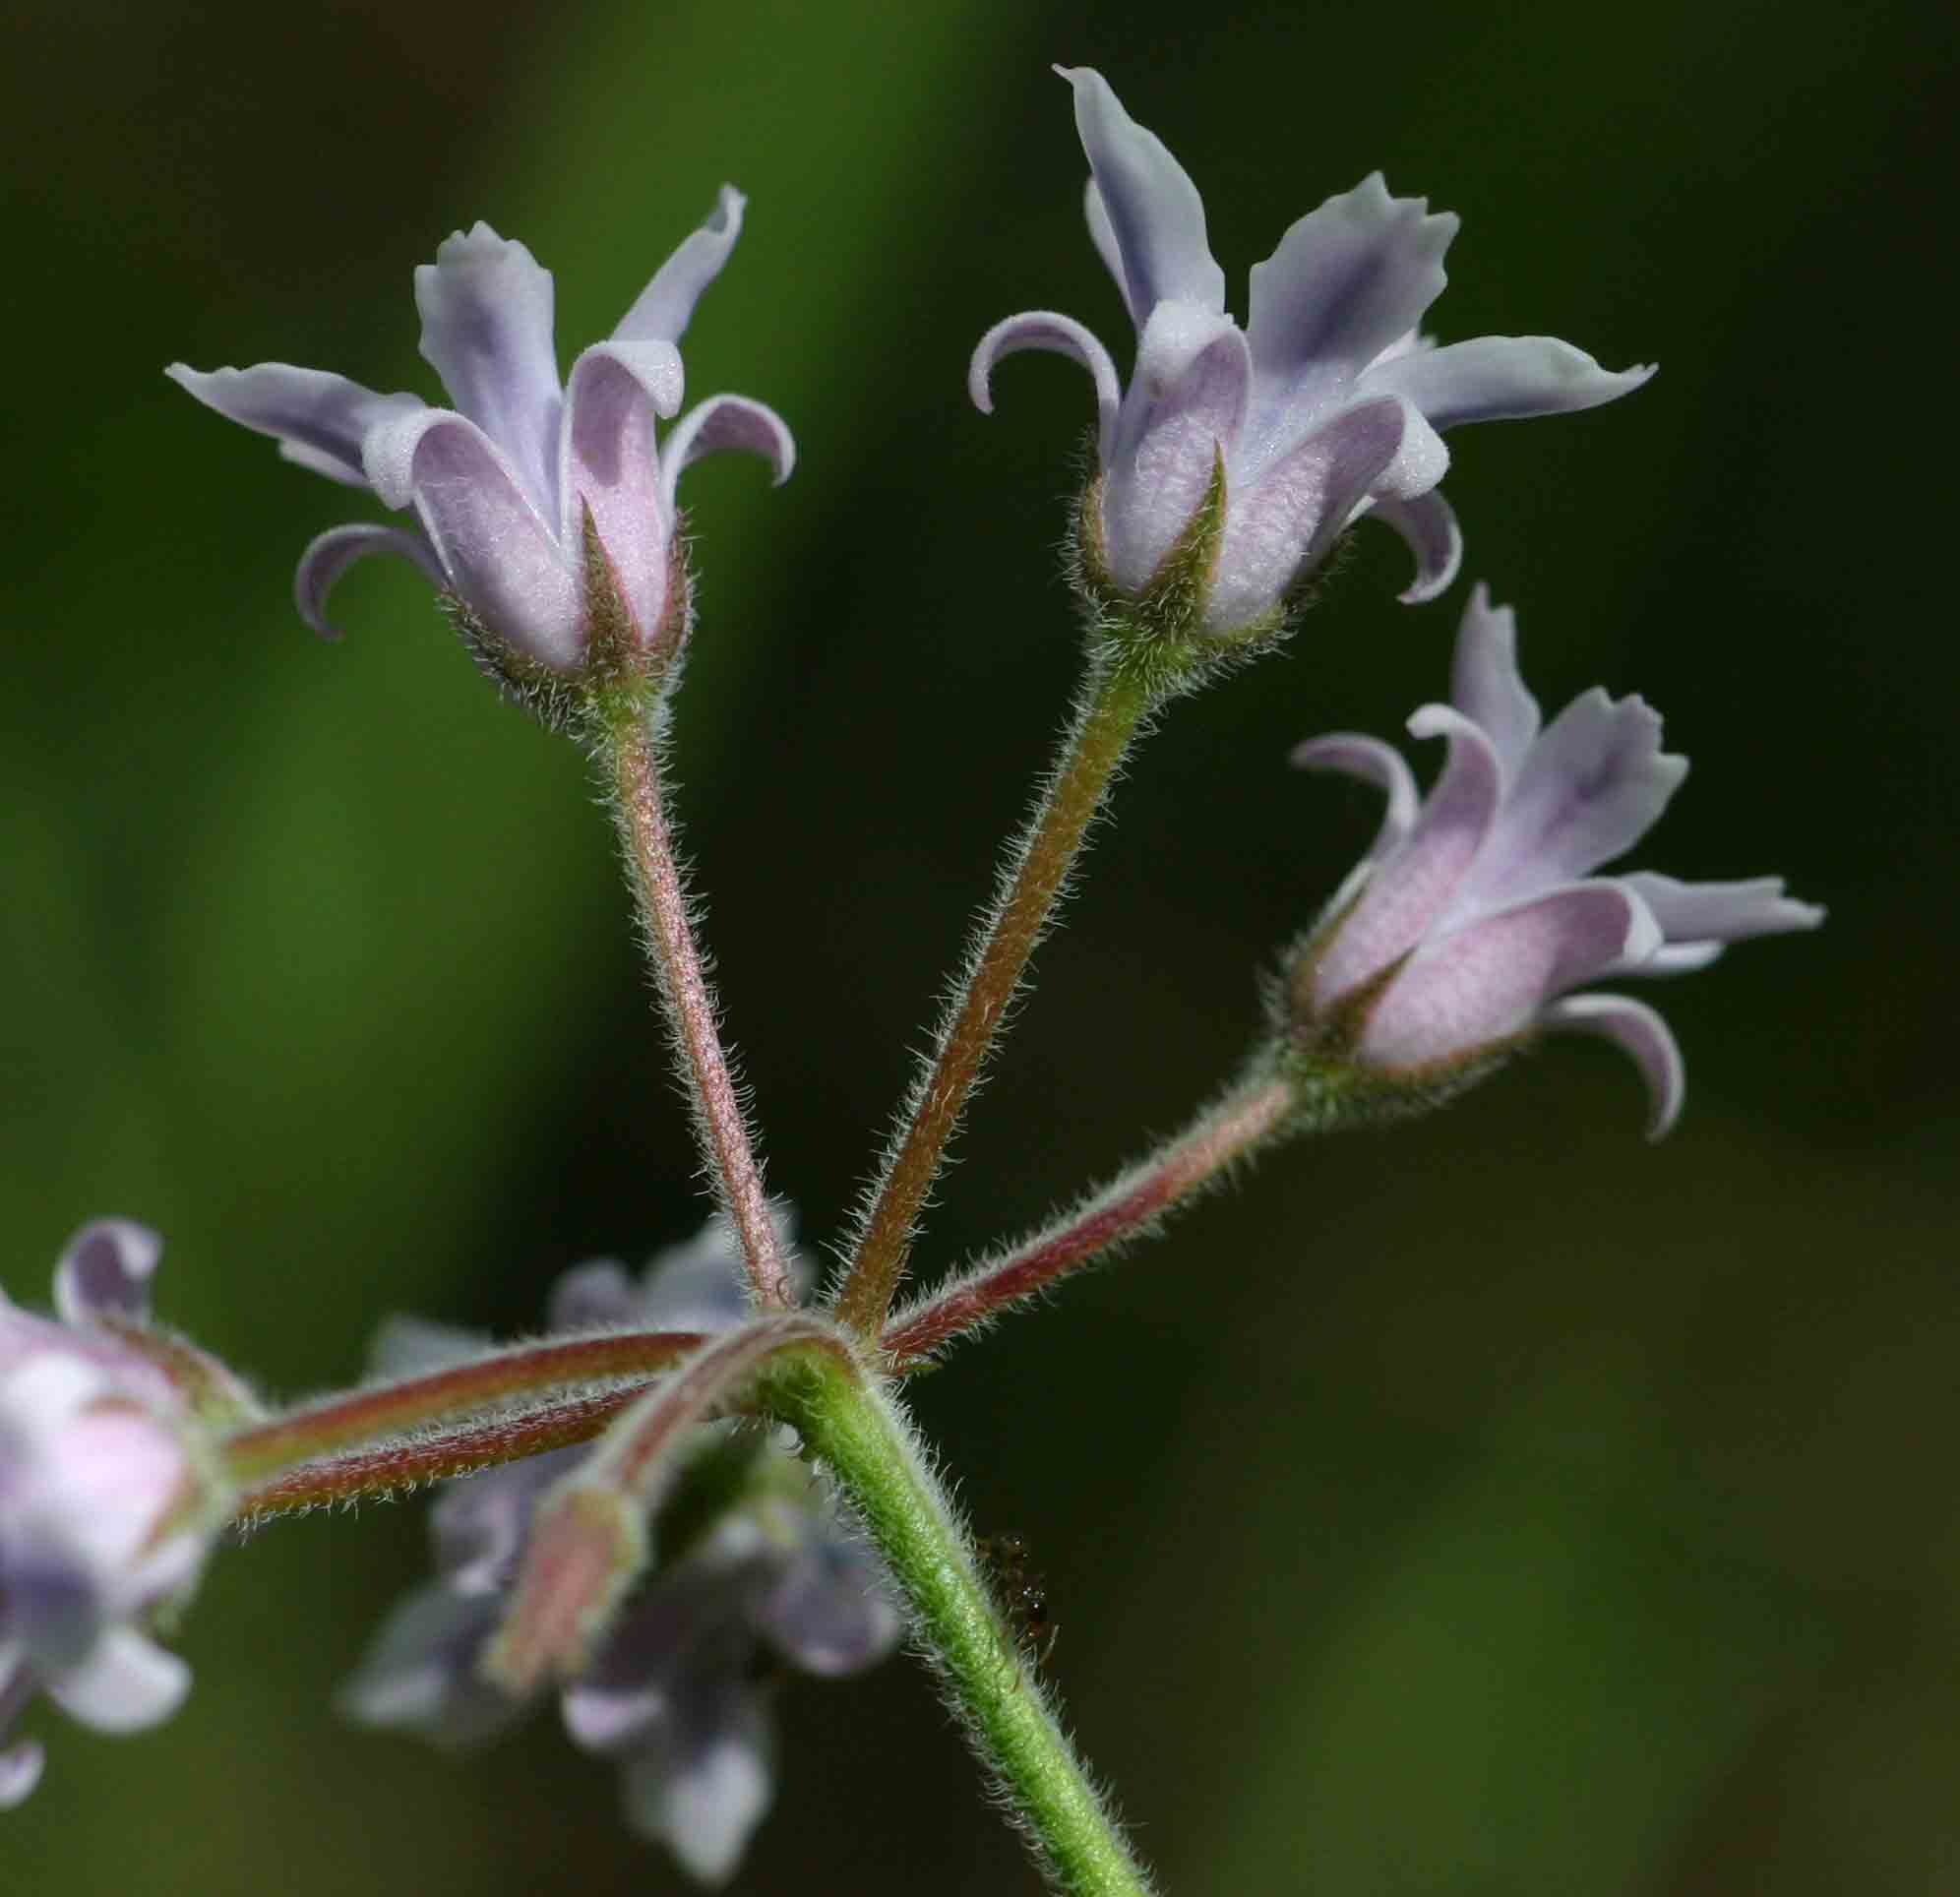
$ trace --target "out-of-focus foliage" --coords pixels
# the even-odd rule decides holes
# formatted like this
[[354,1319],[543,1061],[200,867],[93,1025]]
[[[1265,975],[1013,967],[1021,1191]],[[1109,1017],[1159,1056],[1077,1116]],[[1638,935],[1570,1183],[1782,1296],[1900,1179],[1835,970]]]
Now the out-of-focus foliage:
[[[687,340],[691,389],[752,392],[791,419],[804,463],[780,494],[741,465],[691,474],[704,619],[678,734],[711,940],[782,1189],[819,1238],[835,1231],[1067,692],[1074,657],[1053,552],[1087,396],[1066,365],[1009,363],[990,423],[965,405],[964,353],[997,316],[1044,304],[1122,327],[1079,221],[1080,157],[1050,58],[1096,63],[1198,177],[1234,289],[1290,219],[1371,168],[1464,214],[1442,333],[1545,331],[1662,377],[1609,411],[1463,437],[1451,485],[1477,575],[1519,605],[1527,668],[1548,704],[1596,679],[1649,696],[1697,766],[1651,855],[1684,876],[1780,871],[1834,913],[1821,938],[1752,947],[1662,997],[1690,1063],[1684,1126],[1649,1151],[1633,1076],[1596,1047],[1556,1045],[1434,1123],[1285,1155],[1152,1249],[958,1358],[919,1392],[980,1524],[1027,1538],[1063,1627],[1051,1666],[1174,1891],[1926,1893],[1960,1873],[1960,1519],[1944,1453],[1960,1426],[1960,1282],[1952,1208],[1955,651],[1942,577],[1951,396],[1931,271],[1943,241],[1953,26],[1934,6],[1556,7],[1245,8],[770,5],[70,8],[30,0],[0,78],[12,481],[0,600],[10,686],[0,703],[0,1194],[10,1293],[33,1298],[67,1230],[103,1211],[162,1228],[164,1313],[285,1393],[350,1377],[384,1310],[518,1329],[570,1259],[649,1251],[696,1223],[692,1162],[578,760],[492,701],[405,568],[348,580],[341,648],[311,643],[287,604],[290,562],[346,500],[183,399],[159,367],[279,357],[422,390],[407,274],[448,229],[485,215],[557,271],[563,354],[603,332],[727,177],[752,195],[749,232]],[[1025,1221],[1180,1120],[1234,1065],[1256,1019],[1255,976],[1371,833],[1365,799],[1283,768],[1293,739],[1338,725],[1383,732],[1441,683],[1456,606],[1399,608],[1400,548],[1369,531],[1293,650],[1175,712],[1140,761],[946,1190],[931,1263]],[[199,1686],[169,1729],[128,1742],[53,1727],[44,1788],[0,1829],[0,1891],[497,1892],[670,1888],[674,1873],[613,1823],[611,1782],[547,1729],[466,1763],[343,1729],[327,1698],[422,1555],[419,1505],[279,1526],[220,1560],[182,1635]],[[874,1681],[788,1694],[783,1800],[738,1889],[998,1892],[1030,1882],[919,1678],[897,1665]]]

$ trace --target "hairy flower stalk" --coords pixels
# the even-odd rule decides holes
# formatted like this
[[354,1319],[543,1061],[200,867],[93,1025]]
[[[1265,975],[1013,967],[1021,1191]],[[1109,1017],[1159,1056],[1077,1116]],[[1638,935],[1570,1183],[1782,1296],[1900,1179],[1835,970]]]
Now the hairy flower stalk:
[[582,1400],[606,1383],[636,1390],[702,1343],[699,1332],[625,1332],[517,1346],[481,1354],[438,1370],[325,1399],[235,1431],[225,1438],[222,1453],[230,1478],[248,1492],[304,1466],[402,1437],[405,1433],[459,1422],[500,1405]]
[[715,1004],[694,936],[692,914],[664,803],[658,708],[651,713],[631,701],[616,707],[595,738],[608,771],[616,826],[640,915],[650,969],[661,1000],[710,1186],[739,1238],[755,1302],[764,1308],[786,1309],[796,1301],[738,1087],[721,1043]]
[[1111,658],[1095,660],[1072,724],[1035,813],[1005,866],[995,904],[983,922],[962,982],[949,1008],[866,1208],[833,1308],[840,1320],[863,1337],[877,1335],[902,1277],[918,1219],[954,1130],[1035,948],[1067,886],[1084,840],[1126,754],[1154,703],[1150,682]]
[[1219,1183],[1236,1167],[1299,1127],[1300,1101],[1289,1079],[1267,1069],[1204,1113],[1187,1132],[1083,1200],[1050,1225],[952,1277],[891,1317],[879,1339],[885,1367],[896,1374],[917,1369],[949,1343],[985,1327],[1002,1314],[1047,1292],[1060,1279],[1158,1231],[1169,1214]]

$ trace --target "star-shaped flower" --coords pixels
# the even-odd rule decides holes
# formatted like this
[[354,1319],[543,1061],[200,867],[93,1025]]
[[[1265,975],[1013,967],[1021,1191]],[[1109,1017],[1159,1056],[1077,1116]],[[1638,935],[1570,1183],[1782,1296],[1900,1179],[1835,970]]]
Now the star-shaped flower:
[[1446,280],[1441,262],[1458,222],[1420,200],[1391,198],[1378,172],[1298,220],[1251,277],[1249,317],[1243,329],[1225,312],[1225,276],[1208,252],[1203,206],[1193,181],[1157,138],[1133,122],[1097,72],[1059,69],[1073,88],[1077,125],[1092,171],[1085,202],[1091,237],[1122,292],[1138,335],[1134,368],[1126,390],[1108,351],[1078,321],[1048,311],[1011,316],[984,336],[972,359],[969,389],[978,407],[991,412],[991,374],[1000,357],[1024,348],[1062,352],[1089,369],[1097,395],[1099,482],[1087,505],[1086,558],[1125,596],[1143,596],[1222,482],[1224,511],[1201,604],[1201,631],[1221,638],[1263,631],[1351,521],[1371,512],[1402,533],[1416,555],[1418,574],[1404,599],[1427,600],[1447,586],[1461,560],[1460,530],[1438,487],[1449,461],[1440,432],[1464,423],[1588,408],[1631,392],[1652,374],[1650,367],[1609,373],[1583,352],[1556,338],[1494,337],[1434,348],[1417,328]]
[[[304,622],[328,637],[327,594],[349,563],[373,552],[404,555],[463,607],[504,658],[556,675],[580,672],[600,634],[644,655],[670,656],[686,632],[687,597],[676,531],[676,482],[687,464],[719,449],[744,449],[769,459],[779,483],[794,465],[792,437],[772,409],[737,395],[716,396],[697,406],[657,443],[654,418],[677,414],[685,387],[678,344],[702,293],[718,274],[739,236],[745,199],[725,186],[713,214],[662,266],[607,340],[583,350],[561,388],[553,341],[553,279],[521,243],[501,238],[486,222],[449,238],[415,275],[423,355],[437,371],[456,407],[435,408],[409,393],[378,394],[335,374],[277,363],[202,373],[174,364],[167,373],[193,396],[228,418],[278,440],[283,458],[416,515],[409,528],[355,523],[322,533],[302,554],[294,588]],[[594,598],[593,546],[608,598]]]
[[1403,1087],[1445,1085],[1535,1029],[1567,1028],[1605,1035],[1636,1059],[1650,1089],[1652,1137],[1665,1133],[1679,1113],[1684,1087],[1680,1053],[1664,1019],[1644,1003],[1619,995],[1569,992],[1601,978],[1676,974],[1707,966],[1731,941],[1817,927],[1824,910],[1787,897],[1781,878],[1690,885],[1650,871],[1600,877],[1597,868],[1632,847],[1656,822],[1687,772],[1686,759],[1661,752],[1661,718],[1637,697],[1615,701],[1598,687],[1579,696],[1547,726],[1516,666],[1514,616],[1477,587],[1461,621],[1448,704],[1426,704],[1408,720],[1412,735],[1447,739],[1448,761],[1425,799],[1398,752],[1371,737],[1339,733],[1305,742],[1292,753],[1295,765],[1354,775],[1387,793],[1388,811],[1378,837],[1300,951],[1290,978],[1295,1039]]

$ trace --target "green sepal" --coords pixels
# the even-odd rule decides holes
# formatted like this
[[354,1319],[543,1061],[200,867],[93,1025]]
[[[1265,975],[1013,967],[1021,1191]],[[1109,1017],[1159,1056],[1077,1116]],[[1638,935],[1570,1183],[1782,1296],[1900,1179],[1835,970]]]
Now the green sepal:
[[670,571],[663,616],[655,627],[642,630],[625,600],[616,573],[586,505],[582,518],[585,614],[585,637],[583,664],[575,672],[560,671],[521,652],[489,629],[464,599],[450,591],[439,596],[444,611],[478,668],[512,701],[549,729],[577,736],[615,727],[622,718],[644,717],[677,677],[691,618],[691,592],[681,534],[677,531],[669,540]]
[[1102,476],[1092,479],[1079,500],[1067,547],[1070,580],[1086,609],[1092,649],[1117,669],[1132,674],[1159,704],[1256,656],[1278,642],[1288,629],[1287,613],[1277,608],[1246,626],[1223,634],[1204,630],[1203,620],[1223,540],[1227,503],[1227,475],[1222,450],[1217,450],[1206,493],[1141,591],[1126,593],[1109,571],[1102,527]]

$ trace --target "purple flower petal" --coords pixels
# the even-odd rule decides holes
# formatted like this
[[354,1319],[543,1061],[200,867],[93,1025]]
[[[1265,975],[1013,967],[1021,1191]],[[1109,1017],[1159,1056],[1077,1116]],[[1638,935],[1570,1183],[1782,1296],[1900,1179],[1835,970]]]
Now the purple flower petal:
[[1570,996],[1546,1008],[1539,1020],[1545,1029],[1594,1033],[1617,1044],[1635,1061],[1647,1085],[1651,1109],[1646,1136],[1655,1141],[1665,1135],[1679,1116],[1684,1093],[1684,1068],[1678,1045],[1664,1019],[1654,1010],[1631,998],[1603,994]]
[[1386,398],[1344,409],[1256,474],[1239,478],[1228,505],[1225,538],[1206,610],[1206,625],[1217,631],[1249,622],[1284,591],[1297,574],[1313,571],[1369,499],[1417,491],[1440,478],[1448,458],[1442,443],[1406,402]]
[[200,373],[179,362],[168,367],[164,373],[195,398],[230,420],[278,440],[287,459],[351,486],[367,486],[361,451],[367,432],[377,424],[418,412],[427,405],[407,393],[379,394],[337,375],[275,362]]
[[1460,880],[1484,843],[1498,808],[1502,786],[1499,761],[1484,732],[1447,706],[1432,705],[1417,712],[1408,723],[1414,736],[1446,736],[1450,748],[1441,775],[1423,804],[1404,842],[1381,861],[1317,966],[1315,1000],[1323,1008],[1414,948],[1450,902]]
[[0,1810],[11,1809],[22,1804],[35,1789],[42,1775],[44,1764],[44,1749],[34,1741],[23,1741],[0,1751]]
[[76,1720],[103,1733],[122,1734],[146,1729],[171,1716],[189,1691],[191,1671],[181,1659],[161,1649],[125,1624],[105,1626],[86,1661],[46,1682],[50,1696]]
[[584,1330],[604,1326],[632,1324],[639,1315],[639,1293],[625,1267],[615,1259],[597,1259],[581,1264],[562,1274],[553,1287],[548,1304],[548,1327],[553,1331]]
[[861,1671],[885,1657],[898,1642],[904,1623],[885,1588],[882,1571],[867,1552],[820,1521],[757,1604],[756,1622],[782,1654],[803,1671],[823,1677],[840,1677]]
[[1384,792],[1387,803],[1381,826],[1364,861],[1377,861],[1404,839],[1415,823],[1419,801],[1415,779],[1400,752],[1378,740],[1352,733],[1335,733],[1299,743],[1289,755],[1294,767],[1336,772],[1352,776]]
[[1059,313],[1036,311],[1010,317],[989,330],[976,347],[969,367],[968,390],[975,406],[984,414],[992,414],[991,377],[994,367],[1004,356],[1025,350],[1046,350],[1070,357],[1088,370],[1094,383],[1098,416],[1098,461],[1105,469],[1110,462],[1122,391],[1117,369],[1104,346],[1084,326]]
[[1423,942],[1375,1007],[1362,1039],[1361,1056],[1367,1063],[1387,1068],[1419,1068],[1521,1032],[1533,1023],[1550,1001],[1619,962],[1649,952],[1660,943],[1659,928],[1638,898],[1615,881],[1576,883]]
[[1511,784],[1486,850],[1461,893],[1459,913],[1471,907],[1495,908],[1581,877],[1629,848],[1655,823],[1687,772],[1686,759],[1661,752],[1661,717],[1636,697],[1616,701],[1596,687],[1573,700],[1532,745]]
[[[632,305],[613,333],[614,342],[662,341],[676,343],[684,334],[700,296],[719,274],[741,233],[746,198],[730,184],[720,187],[715,207],[702,225],[679,245]],[[663,416],[675,413],[682,395],[677,383],[671,405],[660,408]]]
[[730,451],[754,454],[770,463],[773,485],[782,485],[794,470],[796,450],[790,431],[774,410],[760,401],[734,395],[719,395],[702,402],[679,421],[669,435],[662,454],[663,494],[670,519],[675,509],[676,486],[682,470],[708,455]]
[[1143,588],[1192,520],[1209,491],[1219,459],[1229,450],[1244,417],[1250,369],[1244,337],[1229,320],[1187,303],[1159,304],[1143,330],[1131,388],[1121,409],[1103,498],[1106,557],[1117,583],[1132,590]]
[[326,617],[327,598],[343,572],[354,562],[369,555],[394,554],[406,558],[440,589],[447,589],[449,581],[432,550],[418,534],[377,524],[354,523],[328,530],[315,538],[303,552],[294,575],[294,602],[305,626],[325,639],[337,640],[342,635]]
[[1248,330],[1263,412],[1275,404],[1309,409],[1359,373],[1415,326],[1447,282],[1441,260],[1459,225],[1453,214],[1429,214],[1426,199],[1392,199],[1378,171],[1349,192],[1332,197],[1291,226],[1269,259],[1252,270]]
[[413,1730],[441,1745],[467,1746],[483,1742],[516,1723],[526,1711],[522,1703],[498,1691],[480,1677],[478,1664],[482,1650],[496,1630],[503,1605],[497,1596],[465,1596],[439,1584],[418,1589],[390,1613],[357,1669],[336,1696],[341,1714],[365,1726]]
[[[1100,74],[1089,68],[1065,69],[1055,69],[1073,89],[1077,128],[1106,215],[1110,241],[1097,237],[1107,262],[1113,248],[1122,268],[1114,272],[1139,334],[1160,302],[1190,302],[1215,314],[1224,310],[1224,276],[1208,250],[1202,202],[1193,182],[1160,140],[1133,122]],[[1090,213],[1091,231],[1098,221]]]
[[557,453],[561,395],[553,339],[553,280],[522,243],[501,238],[487,223],[479,222],[467,234],[457,232],[439,246],[435,264],[416,268],[415,296],[423,324],[420,352],[437,370],[459,412],[474,422],[510,460],[537,512],[548,521],[558,519]]
[[1371,367],[1363,379],[1366,390],[1397,393],[1409,398],[1439,430],[1473,422],[1579,411],[1619,398],[1643,385],[1656,372],[1653,365],[1639,365],[1623,372],[1607,372],[1588,353],[1554,337],[1488,337],[1451,345],[1409,353]]
[[55,1307],[64,1323],[80,1325],[102,1316],[142,1323],[149,1316],[149,1285],[161,1255],[161,1240],[153,1230],[125,1219],[102,1219],[85,1226],[73,1237],[57,1264],[54,1281]]
[[690,1731],[629,1759],[621,1777],[627,1822],[639,1833],[666,1844],[695,1880],[713,1886],[725,1882],[735,1871],[751,1835],[772,1802],[774,1789],[774,1743],[766,1709],[752,1690],[729,1691],[712,1717],[701,1717]]
[[1623,879],[1639,893],[1653,911],[1670,944],[1723,944],[1756,937],[1815,928],[1825,920],[1825,909],[1787,896],[1784,879],[1768,877],[1730,882],[1689,883],[1652,872],[1633,872]]
[[[739,1244],[726,1217],[718,1213],[709,1218],[693,1239],[658,1253],[647,1264],[640,1294],[639,1320],[648,1326],[679,1330],[714,1331],[732,1326],[749,1314],[746,1280]],[[789,1254],[794,1243],[794,1220],[784,1207],[771,1206],[771,1218],[780,1248]]]
[[498,450],[471,421],[446,411],[432,410],[376,428],[368,437],[365,458],[370,479],[387,505],[398,507],[412,500],[452,586],[504,638],[547,666],[576,667],[582,648],[582,581]]
[[1461,622],[1452,663],[1451,700],[1457,710],[1484,730],[1500,760],[1507,783],[1514,783],[1524,759],[1540,731],[1542,720],[1537,701],[1524,684],[1516,660],[1516,623],[1512,608],[1492,606],[1488,587],[1480,581],[1473,589]]
[[505,1586],[524,1541],[536,1503],[551,1485],[578,1465],[582,1453],[575,1445],[459,1479],[447,1486],[430,1513],[430,1531],[437,1567],[450,1591],[472,1596],[493,1595]]
[[583,526],[581,510],[586,508],[643,643],[651,641],[664,616],[669,592],[673,520],[661,483],[653,396],[616,345],[600,344],[582,353],[570,378],[564,442],[564,491],[566,514],[560,535],[567,550],[582,548]]
[[1375,501],[1369,513],[1398,532],[1413,553],[1418,567],[1414,581],[1398,597],[1404,603],[1422,603],[1440,595],[1453,581],[1461,563],[1463,544],[1461,530],[1453,511],[1439,488],[1434,488],[1406,500],[1384,495]]

